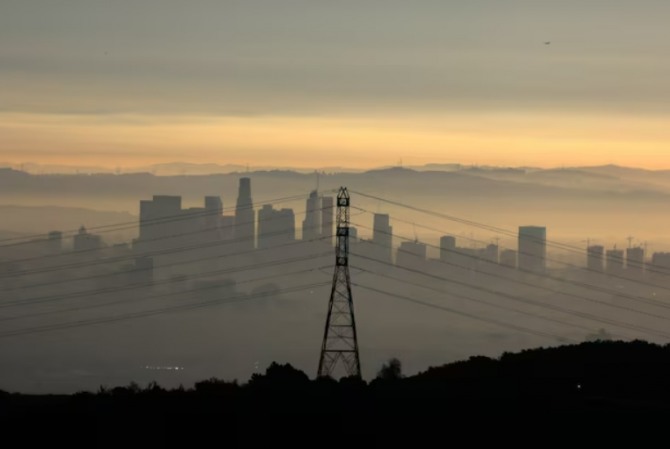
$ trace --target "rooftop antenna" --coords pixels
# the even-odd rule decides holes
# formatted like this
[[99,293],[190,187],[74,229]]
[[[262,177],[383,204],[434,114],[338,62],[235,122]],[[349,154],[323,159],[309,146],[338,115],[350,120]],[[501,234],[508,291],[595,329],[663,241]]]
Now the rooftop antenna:
[[317,169],[316,171],[315,169],[316,179],[316,189],[317,193],[318,193],[320,185],[320,174]]
[[415,239],[415,243],[418,243],[418,237],[415,224],[413,221],[412,226],[413,224],[413,228]]
[[632,242],[634,238],[633,236],[629,236],[627,237],[628,243],[628,248],[632,248]]

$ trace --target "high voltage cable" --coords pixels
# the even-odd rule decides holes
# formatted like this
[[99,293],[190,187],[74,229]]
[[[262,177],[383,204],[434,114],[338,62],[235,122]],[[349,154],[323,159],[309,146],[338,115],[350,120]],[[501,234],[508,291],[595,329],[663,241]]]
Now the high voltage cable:
[[[482,291],[495,296],[499,296],[518,301],[525,302],[584,318],[637,331],[641,331],[650,334],[660,336],[664,338],[670,339],[670,334],[668,334],[641,326],[612,319],[604,318],[585,312],[581,312],[563,308],[559,306],[534,301],[529,299],[480,286],[472,285],[464,282],[432,275],[421,271],[403,267],[397,267],[409,271],[431,277],[476,290]],[[651,314],[633,309],[610,304],[590,298],[571,294],[563,293],[583,300],[626,310],[664,320],[670,320],[670,318],[659,315]],[[396,266],[390,263],[352,252],[352,256],[363,258],[371,261],[396,267]],[[537,285],[537,288],[542,289],[543,287]],[[408,254],[413,254],[409,251]]]
[[[545,273],[538,273],[530,270],[508,267],[487,259],[463,253],[456,252],[457,255],[474,259],[478,261],[483,261],[497,267],[502,267],[513,272],[518,271],[533,275],[538,277],[545,278],[558,282],[564,283],[602,293],[610,294],[619,297],[665,309],[670,309],[670,305],[639,296],[630,295],[619,291],[562,278],[549,275]],[[501,275],[489,272],[480,272],[489,276],[501,278],[514,282],[533,287],[540,288],[537,284],[533,284],[516,279],[508,278]],[[393,233],[377,230],[376,232],[396,237],[406,241],[413,241],[413,239]],[[439,259],[436,260],[442,263],[462,268],[462,266]],[[439,246],[423,243],[424,245],[434,248],[441,249]],[[374,229],[363,225],[355,224],[355,226],[370,229]],[[555,293],[568,294],[560,291],[552,290]],[[655,286],[654,284],[642,284],[646,286]],[[370,241],[371,244],[380,245],[376,242]]]
[[[48,258],[78,255],[90,252],[97,252],[104,248],[94,248],[85,250],[66,252],[62,252],[55,254],[43,255],[18,259],[13,259],[6,261],[0,263],[13,263],[44,259]],[[234,229],[236,225],[235,223],[223,226],[181,233],[149,239],[139,240],[140,243],[155,241],[207,232],[214,232],[222,230]],[[183,221],[192,219],[194,217],[182,217],[182,215],[169,216],[153,220],[157,220],[170,219],[163,222],[149,224],[150,226],[168,224],[177,221]],[[137,228],[138,226],[142,227],[146,221],[137,220],[129,227],[124,229]],[[47,238],[42,240],[33,240],[26,242],[20,244],[33,244],[51,241]],[[219,217],[219,212],[207,211],[207,215]],[[272,200],[276,204],[280,204],[282,199]],[[294,215],[302,215],[307,212],[299,212]],[[0,245],[0,249],[6,246],[16,246],[14,245]],[[317,209],[324,210],[331,209],[332,207]],[[121,229],[117,229],[106,232],[113,232]],[[290,199],[285,201],[291,201],[291,197],[284,197]],[[267,221],[279,219],[278,217]],[[187,211],[185,214],[189,214]]]
[[[474,290],[481,291],[488,294],[535,306],[578,317],[583,319],[611,325],[659,336],[666,338],[670,338],[670,334],[661,333],[658,331],[641,326],[609,318],[602,318],[587,312],[582,312],[559,306],[554,304],[550,304],[497,290],[470,284],[453,279],[435,275],[411,268],[393,265],[387,262],[358,254],[352,252],[352,255],[381,264],[390,266],[402,270],[421,275],[448,283]],[[450,295],[455,293],[449,292],[441,292],[441,293]],[[399,282],[408,282],[401,279],[395,279]]]
[[[88,275],[76,278],[65,278],[59,280],[1,289],[0,292],[7,292],[47,286],[108,277],[153,270],[158,269],[163,269],[171,267],[210,260],[222,259],[227,257],[261,253],[291,246],[299,246],[309,243],[322,240],[332,239],[332,236],[323,236],[315,239],[303,240],[297,240],[265,248],[250,250],[246,250],[233,253],[219,254],[208,257],[198,257],[184,261],[180,261],[151,267],[142,267],[93,275]],[[232,241],[228,240],[214,243],[198,245],[198,248],[188,247],[182,247],[172,248],[158,255],[172,254],[181,252],[190,251],[194,249],[209,248],[230,244],[233,245],[249,239],[249,238]],[[144,256],[128,256],[122,260],[106,261],[94,261],[97,263],[87,263],[81,262],[81,267],[87,267],[93,264],[108,264],[121,262],[125,260],[137,259]],[[288,234],[292,231],[277,231],[264,235],[273,236]],[[39,274],[39,270],[37,273],[28,273],[24,275]],[[59,269],[72,268],[72,267],[59,268]]]
[[426,301],[420,300],[396,293],[386,291],[354,282],[351,282],[354,286],[381,294],[424,306],[462,316],[475,320],[531,334],[547,338],[554,340],[571,339],[553,334],[499,321],[491,318],[486,318],[465,312],[460,311],[446,306],[439,305]]
[[[419,207],[402,203],[394,200],[391,200],[357,191],[352,190],[351,192],[364,197],[384,202],[415,211],[438,217],[470,226],[479,228],[516,238],[518,234],[510,230],[482,223],[467,219],[465,219]],[[540,243],[544,242],[548,246],[566,250],[578,254],[583,255],[583,249],[578,247],[546,239],[538,239],[532,236],[523,236],[526,238]],[[644,264],[638,265],[644,267]],[[638,262],[632,261],[634,264]]]
[[[548,257],[543,258],[548,261],[565,265],[572,268],[595,273],[599,275],[619,279],[662,289],[670,290],[670,287],[642,281],[636,279],[605,272],[582,266],[578,266],[568,262],[555,259]],[[435,232],[444,233],[444,230],[416,223],[408,220],[399,219],[395,217],[392,220],[404,223]],[[666,276],[670,275],[670,271],[653,269],[653,266],[645,265],[645,271]],[[490,242],[469,237],[460,237],[469,241],[484,244],[489,244]],[[522,251],[516,250],[518,254],[535,258],[539,258],[539,256]],[[352,206],[352,208],[370,214],[376,214],[373,212],[363,208]],[[462,256],[478,258],[476,256],[463,253],[456,250],[455,252]],[[533,274],[538,274],[530,270],[524,270],[520,268],[515,269]],[[428,246],[434,247],[441,250],[442,248],[434,245],[426,244]],[[477,259],[485,260],[483,257]],[[383,232],[378,229],[377,232]],[[487,262],[496,263],[491,261]]]
[[[103,324],[115,322],[148,317],[167,313],[171,313],[187,311],[230,303],[241,302],[273,295],[298,292],[304,290],[320,287],[331,284],[328,282],[323,282],[319,283],[315,283],[283,289],[273,292],[263,292],[251,295],[241,295],[223,300],[219,299],[184,305],[175,306],[130,313],[113,316],[82,320],[66,323],[59,323],[48,325],[38,326],[10,331],[0,332],[0,338],[4,338],[41,333],[45,332],[75,328],[99,324]],[[171,293],[163,296],[171,295]]]
[[267,262],[262,264],[255,264],[240,268],[226,269],[217,270],[199,273],[199,274],[186,276],[187,279],[167,279],[160,281],[147,282],[107,288],[73,292],[56,295],[17,300],[0,303],[0,309],[5,308],[28,305],[39,304],[65,299],[70,299],[78,297],[86,297],[109,293],[115,293],[142,288],[153,287],[159,285],[181,282],[188,280],[196,279],[216,274],[225,274],[229,272],[243,271],[247,269],[252,269],[263,268],[295,262],[308,260],[317,257],[321,257],[332,252],[323,252],[293,258]]
[[[44,273],[74,268],[89,267],[92,265],[102,265],[110,263],[114,263],[146,257],[152,257],[204,248],[210,248],[216,246],[234,245],[234,244],[251,240],[258,236],[247,236],[249,237],[220,240],[213,243],[209,242],[198,243],[193,245],[170,248],[159,249],[155,250],[94,260],[84,260],[76,261],[66,264],[42,267],[10,272],[0,276],[0,278],[16,277]],[[156,241],[188,235],[209,232],[206,230],[199,230],[194,232],[177,234],[170,236],[141,241],[143,242]],[[81,252],[65,253],[64,254],[75,258]],[[277,231],[278,234],[284,232],[289,233],[292,231]],[[269,233],[263,235],[276,235],[276,233]],[[304,242],[304,240],[296,240],[296,242]],[[319,210],[326,210],[330,208],[323,208]]]
[[[196,288],[140,297],[134,297],[113,301],[82,306],[73,307],[66,309],[53,310],[42,312],[38,312],[16,316],[6,317],[0,318],[0,322],[14,321],[28,318],[72,312],[76,312],[128,303],[134,304],[147,299],[153,299],[159,297],[167,297],[167,296],[188,294],[210,290],[218,289],[221,285],[211,285]],[[318,267],[295,271],[287,273],[281,273],[247,280],[239,282],[235,281],[235,287],[244,284],[259,282],[280,277],[294,276],[300,274],[304,274],[325,268],[323,267]]]
[[[474,285],[451,279],[443,278],[404,267],[397,267],[399,268],[419,274],[440,279],[446,282],[463,286],[467,288],[480,291],[496,296],[502,297],[516,301],[523,302],[550,309],[582,318],[607,324],[617,326],[631,330],[644,332],[650,334],[670,339],[670,334],[668,334],[641,326],[607,318],[602,318],[587,312],[582,312],[564,308],[553,304],[547,304],[496,290]],[[380,263],[385,264],[392,265],[382,261],[358,254],[352,253],[352,255]],[[655,318],[668,319],[660,316],[654,316]],[[587,297],[581,299],[590,300]]]
[[[177,214],[164,216],[146,220],[142,220],[144,224],[150,226],[202,217],[213,216],[218,216],[225,211],[237,210],[237,206],[231,206],[213,210],[201,210],[189,212],[188,208]],[[0,240],[0,243],[23,240],[17,243],[3,244],[0,247],[16,246],[26,244],[33,244],[41,242],[47,242],[51,240],[42,233],[29,236],[14,237]],[[87,228],[87,230],[96,231],[100,233],[114,232],[135,227],[138,225],[139,220],[115,223]],[[306,198],[307,194],[296,195],[265,200],[255,202],[258,204],[263,204],[272,203],[276,204],[286,202],[295,201]],[[58,231],[69,236],[77,235],[79,229],[74,230]],[[24,239],[33,239],[26,241]]]
[[[496,308],[507,311],[525,315],[530,317],[544,320],[565,326],[570,326],[588,332],[592,331],[592,328],[575,323],[537,314],[523,310],[488,301],[449,291],[443,291],[417,282],[413,282],[383,274],[372,270],[354,266],[351,267],[373,275],[406,284],[426,289],[450,297],[460,298],[472,302],[482,304],[486,306]],[[448,282],[446,278],[443,281]]]

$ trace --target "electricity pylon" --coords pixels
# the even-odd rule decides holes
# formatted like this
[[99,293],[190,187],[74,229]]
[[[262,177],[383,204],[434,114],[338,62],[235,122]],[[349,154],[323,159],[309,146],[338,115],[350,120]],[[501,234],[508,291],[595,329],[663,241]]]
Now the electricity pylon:
[[350,197],[346,188],[341,186],[337,198],[336,256],[336,261],[322,346],[320,356],[318,372],[318,377],[332,376],[338,364],[342,364],[347,376],[361,377],[359,353],[351,287],[348,259],[349,253],[349,235]]

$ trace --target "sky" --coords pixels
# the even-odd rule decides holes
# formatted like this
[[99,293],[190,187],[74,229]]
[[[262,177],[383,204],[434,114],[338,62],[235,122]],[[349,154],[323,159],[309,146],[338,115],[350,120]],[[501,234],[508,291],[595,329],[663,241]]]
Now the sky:
[[1,0],[0,5],[0,162],[129,167],[173,161],[305,167],[340,166],[359,168],[398,164],[448,163],[541,166],[618,164],[657,169],[670,169],[670,30],[667,26],[670,4],[667,0],[485,0],[339,0],[143,0],[125,1],[81,0]]

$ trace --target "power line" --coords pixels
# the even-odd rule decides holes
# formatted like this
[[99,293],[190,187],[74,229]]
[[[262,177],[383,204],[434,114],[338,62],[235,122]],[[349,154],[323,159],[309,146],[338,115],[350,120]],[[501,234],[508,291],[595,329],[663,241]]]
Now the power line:
[[[545,257],[546,261],[562,264],[572,268],[597,274],[601,276],[605,276],[644,285],[661,289],[670,290],[670,287],[642,281],[634,278],[617,275],[614,273],[607,273],[593,269],[588,267],[578,266],[565,261]],[[394,221],[398,221],[435,232],[443,233],[443,230],[424,225],[416,225],[415,222],[401,219],[394,217]],[[669,271],[659,271],[654,269],[647,265],[646,271],[663,275],[670,275]],[[474,243],[487,244],[489,242],[465,236],[460,236],[463,238]],[[520,255],[537,258],[537,255],[517,250],[516,252]],[[516,267],[516,270],[536,275],[542,275],[534,271],[524,269]],[[375,214],[372,211],[358,207],[352,207],[355,209],[370,214]],[[458,255],[476,258],[478,257],[461,252]],[[433,245],[425,244],[439,249],[442,249]],[[487,262],[492,262],[487,260],[478,258]],[[381,229],[376,231],[384,233]]]
[[570,339],[558,336],[553,334],[499,321],[494,319],[481,317],[476,315],[461,311],[445,306],[440,305],[398,294],[353,282],[352,285],[374,292],[392,297],[416,304],[462,316],[475,320],[526,333],[555,340]]
[[[220,259],[227,257],[238,256],[250,254],[258,254],[266,251],[270,251],[292,246],[298,246],[322,240],[326,240],[333,236],[326,236],[315,239],[306,240],[297,240],[278,245],[260,249],[239,251],[234,253],[219,254],[214,256],[206,257],[199,257],[192,259],[162,265],[158,266],[133,268],[131,269],[93,275],[89,275],[76,278],[66,278],[54,281],[2,289],[0,291],[5,292],[48,286],[109,277],[127,274],[133,274],[145,271],[151,271],[157,269],[163,269],[198,262]],[[209,248],[231,244],[239,243],[241,240],[235,241],[224,241],[206,245],[207,244],[198,245],[198,248],[188,247],[184,247],[171,249],[158,255],[174,254],[195,249]],[[148,256],[129,256],[120,260],[108,261],[104,263],[117,263],[122,261],[135,259]],[[284,235],[292,231],[278,231],[273,233],[269,233],[266,235]],[[87,267],[92,264],[86,264],[80,266]],[[71,267],[62,267],[58,269],[73,268]]]
[[[217,246],[234,245],[238,243],[254,239],[255,237],[250,236],[248,237],[222,240],[214,242],[204,242],[195,244],[188,246],[180,246],[172,248],[161,249],[139,253],[134,253],[127,255],[91,260],[87,259],[65,264],[35,268],[18,271],[14,271],[0,275],[0,279],[10,277],[14,278],[22,276],[45,273],[67,269],[86,267],[115,263],[146,257],[153,257],[205,248],[211,248]],[[144,242],[155,241],[176,237],[207,232],[199,229],[198,231],[173,235],[144,241]],[[274,236],[284,233],[290,233],[293,231],[289,230],[263,234],[266,236]],[[67,253],[64,255],[77,256],[81,253],[78,252],[74,253]],[[298,243],[305,242],[305,240],[294,240]],[[326,210],[331,208],[324,208],[320,210]]]
[[217,274],[224,274],[232,272],[263,268],[280,265],[285,265],[289,263],[308,260],[317,257],[324,256],[329,253],[324,252],[315,254],[287,259],[272,261],[261,264],[254,264],[244,267],[203,272],[196,275],[189,275],[184,279],[167,279],[160,281],[156,281],[112,287],[84,291],[80,291],[55,295],[9,301],[0,304],[0,309],[4,308],[45,303],[65,299],[70,299],[78,297],[86,297],[109,293],[120,293],[118,292],[144,288],[196,279]]
[[[498,227],[442,213],[433,211],[415,206],[402,203],[394,200],[390,200],[377,196],[368,194],[358,191],[351,191],[354,193],[372,199],[426,214],[438,217],[470,226],[513,237],[517,237],[517,234],[513,231]],[[583,255],[583,249],[566,244],[545,239],[543,240],[534,238],[533,236],[527,236],[528,239],[546,243],[546,245],[582,255]],[[643,267],[644,263],[637,265]],[[634,264],[638,262],[630,261]],[[670,274],[666,272],[660,274]]]
[[[607,324],[614,325],[631,330],[640,331],[665,338],[670,339],[670,334],[668,334],[641,326],[623,322],[617,320],[602,318],[586,312],[580,312],[567,309],[551,304],[542,303],[488,288],[474,285],[452,279],[443,278],[405,267],[398,267],[387,262],[352,252],[352,255],[358,257],[383,264],[431,277],[469,288],[485,292],[492,295],[499,296],[518,301],[530,303],[554,310]],[[670,320],[670,318],[659,315],[651,314],[641,311],[603,302],[590,298],[572,294],[564,293],[565,294],[579,299],[629,311],[665,320]],[[546,289],[538,285],[537,288]]]
[[[383,274],[372,270],[352,266],[352,267],[367,273],[405,284],[423,288],[438,293],[452,297],[458,298],[496,308],[510,312],[522,314],[530,317],[544,320],[565,326],[570,326],[589,332],[593,330],[591,328],[578,324],[532,313],[524,310],[506,306],[497,303],[485,301],[481,299],[476,298],[449,291],[446,292],[417,282],[413,282]],[[444,282],[448,282],[448,279],[443,278]]]
[[[86,310],[111,306],[128,303],[138,303],[139,301],[161,297],[173,296],[193,293],[220,288],[220,285],[212,285],[162,294],[153,295],[141,297],[134,297],[103,303],[74,307],[67,309],[62,309],[43,312],[39,312],[17,316],[0,318],[0,322],[5,322],[56,314],[72,312],[77,312]],[[235,282],[235,287],[244,284],[260,282],[281,277],[294,276],[300,274],[304,274],[322,269],[323,267],[318,267],[285,273],[281,273],[247,280],[239,282]]]
[[[219,210],[201,210],[190,212],[187,210],[183,210],[178,214],[159,217],[153,219],[141,220],[144,225],[151,226],[209,216],[217,216],[224,211],[232,210],[236,210],[237,206],[230,206]],[[0,248],[4,247],[15,246],[26,244],[32,244],[50,241],[50,238],[44,238],[44,234],[33,234],[35,235],[9,238],[0,240],[0,243],[22,240],[21,242],[10,244],[1,244]],[[132,220],[134,221],[122,222],[88,228],[86,230],[95,231],[102,233],[113,232],[133,228],[138,225],[139,220]],[[272,203],[276,204],[284,202],[295,201],[301,199],[306,199],[306,194],[283,197],[261,201],[257,201],[257,204],[264,203]],[[59,231],[70,236],[77,235],[79,229],[74,230]],[[32,239],[27,241],[22,241],[26,239]]]
[[167,307],[139,312],[130,313],[107,317],[102,317],[71,322],[39,326],[4,332],[0,332],[0,338],[6,338],[48,332],[52,331],[76,328],[93,325],[110,323],[153,316],[168,313],[174,313],[210,307],[225,304],[261,298],[278,294],[292,293],[328,285],[329,281],[328,282],[315,283],[283,289],[273,292],[262,292],[252,295],[241,295],[223,300],[218,299],[192,304]]
[[[557,277],[544,273],[538,273],[533,271],[516,268],[507,267],[484,258],[482,258],[464,253],[457,253],[458,255],[491,264],[497,267],[502,267],[508,270],[518,271],[559,282],[568,284],[586,289],[618,296],[619,297],[665,309],[670,309],[670,305],[640,297],[605,288]],[[482,272],[482,274],[507,280],[531,287],[542,288],[538,285],[522,281],[518,279],[513,279],[489,272]],[[377,230],[377,232],[396,237],[406,241],[413,241],[415,240],[393,233],[388,233],[384,231]],[[463,268],[459,265],[447,262],[440,259],[438,262]],[[554,290],[549,290],[553,292],[573,296],[572,294]],[[425,246],[441,249],[439,246],[423,243]],[[356,226],[369,229],[373,229],[364,225],[356,224]],[[370,243],[386,247],[374,241],[370,241]]]
[[[141,244],[202,233],[208,233],[224,231],[235,228],[236,224],[228,225],[185,232],[148,239],[143,239],[136,241]],[[91,252],[97,253],[105,248],[93,248],[91,249],[81,250],[69,252],[64,252],[10,260],[2,262],[0,264],[17,263],[67,256],[79,255]],[[166,220],[159,222],[149,223],[149,226],[168,224],[177,221],[183,221],[192,219],[194,217],[177,215],[164,217],[156,220]],[[33,240],[27,242],[23,242],[20,244],[34,244],[49,241],[49,239]],[[206,211],[194,213],[216,216],[219,217],[219,212]],[[144,225],[145,221],[134,221],[131,228],[135,228],[139,225]],[[278,204],[284,201],[278,200],[274,200],[274,204]],[[299,212],[294,215],[301,215],[307,212]],[[290,200],[295,197],[284,197]],[[274,218],[266,221],[271,221],[279,218]],[[113,232],[118,230],[116,229],[106,232]],[[321,208],[322,211],[327,208]],[[187,215],[191,213],[184,212]],[[4,247],[0,245],[0,248]]]

